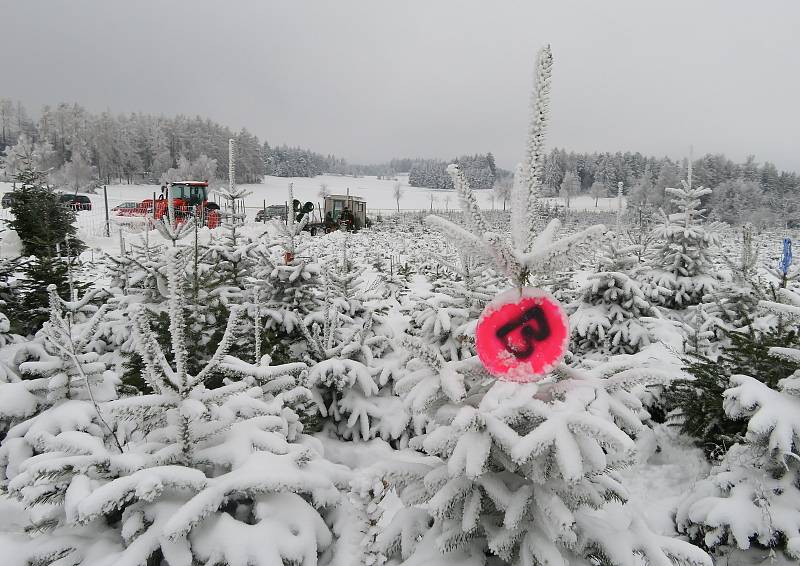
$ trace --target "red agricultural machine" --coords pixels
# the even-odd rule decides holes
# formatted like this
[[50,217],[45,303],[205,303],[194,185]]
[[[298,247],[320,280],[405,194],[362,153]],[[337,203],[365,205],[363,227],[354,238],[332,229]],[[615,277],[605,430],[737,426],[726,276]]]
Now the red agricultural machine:
[[148,216],[157,220],[169,215],[169,202],[171,199],[174,210],[175,223],[180,224],[190,218],[195,218],[200,226],[206,226],[213,229],[221,223],[218,203],[208,201],[208,181],[181,181],[171,183],[162,188],[162,193],[155,201],[155,206],[153,199],[146,199],[138,204],[134,209],[125,209],[117,213],[123,216]]

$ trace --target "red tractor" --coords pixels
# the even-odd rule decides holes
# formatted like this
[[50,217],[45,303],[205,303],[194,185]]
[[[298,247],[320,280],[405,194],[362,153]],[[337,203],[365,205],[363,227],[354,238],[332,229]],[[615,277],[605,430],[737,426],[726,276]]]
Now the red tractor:
[[187,218],[196,218],[199,225],[214,228],[220,225],[219,207],[217,203],[208,201],[208,181],[179,181],[170,183],[166,188],[168,195],[164,193],[162,187],[162,195],[158,197],[153,208],[153,199],[146,199],[139,204],[138,209],[145,214],[153,214],[154,219],[160,219],[169,213],[169,203],[168,198],[172,200],[174,208],[175,222],[179,224],[185,222]]

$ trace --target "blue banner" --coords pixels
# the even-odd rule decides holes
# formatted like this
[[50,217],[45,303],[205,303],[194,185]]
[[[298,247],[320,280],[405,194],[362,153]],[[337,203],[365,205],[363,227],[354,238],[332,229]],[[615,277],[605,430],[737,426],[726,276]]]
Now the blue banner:
[[780,262],[780,268],[783,274],[787,275],[793,259],[792,252],[792,244],[790,238],[784,238],[783,243],[783,253]]

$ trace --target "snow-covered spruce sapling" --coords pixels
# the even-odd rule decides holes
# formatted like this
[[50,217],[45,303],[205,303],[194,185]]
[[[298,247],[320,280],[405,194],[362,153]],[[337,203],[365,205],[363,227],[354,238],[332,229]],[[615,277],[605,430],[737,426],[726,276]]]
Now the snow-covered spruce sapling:
[[242,228],[245,218],[245,214],[239,203],[252,192],[236,187],[220,189],[220,194],[226,202],[225,211],[221,211],[222,225],[222,237],[218,239],[213,239],[209,245],[209,256],[207,261],[214,265],[215,286],[226,302],[236,302],[241,303],[246,276],[250,273],[253,261],[248,251],[257,244],[246,239],[242,233]]
[[[784,552],[792,560],[800,560],[800,459],[797,455],[800,444],[800,373],[781,380],[774,389],[754,376],[733,375],[729,387],[724,393],[724,410],[729,418],[747,420],[744,440],[731,446],[709,477],[696,485],[678,507],[676,521],[678,530],[709,549],[722,551],[727,546],[735,546],[741,549],[756,547],[767,548]],[[800,349],[789,347],[773,347],[770,354],[800,363]]]
[[[144,308],[148,311],[150,323],[160,345],[171,357],[169,326],[169,272],[174,268],[178,273],[186,304],[186,331],[188,353],[187,361],[189,373],[197,373],[210,358],[223,337],[229,311],[215,283],[212,264],[208,260],[205,246],[181,245],[176,248],[180,253],[170,254],[161,249],[152,248],[146,264],[137,261],[137,272],[142,275],[141,285],[130,285],[126,294],[115,297],[118,307],[109,313],[109,322],[104,325],[104,338],[117,345],[124,359],[123,387],[129,392],[152,392],[142,378],[144,363],[132,341],[131,322],[137,309]],[[244,336],[249,319],[241,317],[231,349],[232,353],[239,355],[246,349],[249,356],[250,336]],[[209,379],[216,384],[221,383],[222,373],[216,370]]]
[[385,297],[379,291],[379,280],[367,281],[365,276],[366,266],[360,264],[348,250],[352,245],[350,233],[341,233],[338,238],[338,254],[331,260],[324,264],[322,273],[323,285],[322,291],[325,297],[326,303],[331,305],[342,315],[350,319],[363,318],[368,309],[374,316],[377,310],[386,311],[385,307],[380,304]]
[[401,401],[393,392],[393,381],[400,369],[400,360],[392,355],[392,342],[388,336],[375,330],[375,320],[371,312],[367,311],[364,317],[346,323],[345,316],[330,304],[324,322],[302,327],[303,334],[309,347],[308,358],[310,367],[307,382],[312,391],[317,410],[332,432],[345,439],[368,440],[377,437],[404,444],[407,431],[408,417]]
[[736,443],[744,439],[747,425],[744,421],[732,419],[725,413],[723,394],[728,387],[731,376],[741,374],[752,376],[774,389],[781,380],[790,376],[800,367],[796,362],[773,357],[769,354],[771,347],[784,346],[800,347],[800,339],[795,328],[782,324],[774,328],[760,329],[754,324],[742,330],[734,331],[725,330],[720,335],[722,345],[714,355],[693,354],[684,360],[687,376],[675,380],[664,392],[664,402],[669,413],[669,422],[695,441],[711,460],[717,459]]
[[421,294],[410,294],[410,314],[412,321],[412,334],[431,344],[437,344],[443,357],[448,360],[455,360],[475,355],[474,342],[474,329],[476,320],[498,289],[498,277],[489,269],[479,264],[474,258],[462,253],[456,253],[458,262],[442,256],[433,256],[437,266],[443,268],[433,279],[431,291]]
[[[638,513],[625,503],[627,496],[613,470],[630,462],[635,444],[625,430],[641,427],[640,416],[630,406],[610,402],[609,389],[625,390],[643,377],[637,373],[621,379],[583,379],[563,366],[537,383],[515,383],[492,380],[475,357],[456,362],[445,362],[439,353],[426,345],[409,341],[414,370],[396,386],[412,412],[417,436],[411,439],[410,446],[434,457],[401,492],[406,508],[396,516],[382,540],[382,552],[405,559],[407,565],[426,563],[514,565],[541,564],[633,563],[640,555],[649,563],[666,564],[676,561],[710,565],[707,555],[692,545],[652,533]],[[451,166],[467,229],[432,216],[427,221],[442,231],[460,251],[479,254],[519,287],[550,268],[560,255],[567,255],[605,231],[601,225],[557,241],[555,234],[560,224],[555,220],[537,235],[538,187],[541,183],[541,165],[535,165],[524,188],[518,186],[513,201],[511,246],[487,228],[471,190],[456,167]],[[541,163],[551,60],[549,47],[539,55],[533,107],[536,113],[529,143],[537,157],[530,162]],[[626,417],[620,421],[613,413],[618,407]]]
[[672,197],[672,203],[679,212],[672,214],[661,213],[661,222],[654,229],[657,242],[649,259],[648,269],[644,274],[644,289],[649,300],[667,308],[680,309],[700,303],[706,295],[716,289],[718,281],[714,274],[710,248],[718,242],[715,226],[707,226],[703,224],[704,209],[699,208],[703,196],[712,193],[708,188],[694,188],[683,180],[683,188],[667,188],[666,193]]
[[[124,454],[114,453],[87,434],[76,455],[60,453],[57,447],[71,439],[57,434],[47,458],[30,458],[12,483],[32,486],[69,465],[73,475],[60,505],[64,526],[34,537],[30,550],[35,557],[34,542],[62,541],[61,556],[84,566],[132,566],[165,562],[173,566],[191,566],[196,563],[235,566],[272,566],[289,563],[315,564],[320,553],[333,542],[318,509],[334,504],[346,479],[341,469],[319,458],[311,447],[297,443],[300,432],[297,415],[283,405],[283,396],[294,387],[274,386],[281,376],[269,373],[224,355],[240,312],[234,308],[228,323],[226,336],[208,364],[197,374],[188,373],[183,291],[177,266],[170,269],[170,331],[174,362],[169,364],[142,311],[135,320],[136,344],[146,365],[145,376],[154,393],[117,400],[104,407],[125,431]],[[221,366],[246,377],[214,389],[205,388],[205,378]],[[104,534],[94,543],[77,542],[75,533],[99,532]],[[172,257],[181,253],[178,248],[169,251]]]
[[62,204],[59,199],[59,195],[46,181],[48,173],[36,169],[32,154],[20,155],[21,163],[15,179],[19,185],[15,191],[11,206],[12,218],[7,223],[18,235],[22,244],[22,252],[25,257],[33,256],[51,259],[59,255],[56,248],[64,245],[65,238],[69,237],[72,241],[71,248],[76,257],[86,246],[77,238],[76,211]]
[[603,352],[612,354],[625,353],[634,353],[651,342],[651,333],[642,318],[658,315],[646,298],[638,282],[630,273],[638,262],[631,247],[621,247],[618,238],[611,238],[605,244],[601,253],[599,271],[588,276],[588,281],[581,290],[576,309],[569,318],[572,335],[571,350],[577,353]]
[[742,229],[741,250],[737,259],[731,259],[726,254],[722,256],[729,268],[729,274],[720,277],[721,281],[715,290],[705,295],[702,302],[695,307],[696,312],[690,314],[688,321],[693,330],[692,338],[699,339],[706,350],[710,349],[713,343],[724,340],[724,331],[740,331],[745,329],[750,323],[758,302],[767,297],[767,285],[758,275],[758,249],[754,243],[754,227],[747,223]]
[[[289,214],[286,224],[276,219],[270,224],[277,235],[275,241],[263,242],[251,251],[255,259],[251,284],[261,288],[261,316],[264,320],[264,329],[272,334],[276,353],[291,352],[296,360],[307,348],[303,348],[301,326],[308,316],[324,310],[318,295],[321,284],[321,266],[307,255],[308,243],[302,235],[310,217],[305,214],[299,223],[295,221],[293,215]],[[290,202],[293,196],[290,188]]]
[[[381,552],[407,560],[406,564],[421,564],[435,552],[443,553],[437,564],[463,563],[526,564],[626,563],[640,554],[650,563],[668,564],[673,561],[709,565],[706,554],[689,544],[653,533],[634,509],[626,504],[627,495],[615,470],[630,464],[635,450],[631,436],[645,429],[640,420],[648,415],[637,398],[627,391],[635,383],[664,381],[669,376],[611,365],[588,372],[560,368],[552,378],[524,385],[488,380],[478,364],[470,360],[432,368],[398,384],[398,388],[410,387],[405,399],[427,416],[427,432],[411,440],[410,446],[437,458],[404,473],[413,476],[402,481],[399,493],[406,506],[379,537]],[[426,402],[425,388],[431,389],[438,375],[438,395]]]
[[[679,504],[676,520],[677,529],[711,549],[723,551],[727,545],[749,550],[753,546],[782,551],[795,561],[800,557],[800,460],[797,455],[800,437],[800,369],[786,377],[761,373],[759,369],[772,370],[770,366],[762,364],[746,374],[733,375],[724,394],[723,408],[728,419],[744,421],[744,434],[731,446],[707,479],[697,484],[689,495]],[[776,362],[787,362],[795,368],[800,367],[800,352],[796,338],[797,323],[800,319],[800,295],[786,289],[780,289],[780,297],[784,302],[761,301],[760,308],[792,323],[791,342],[769,348],[769,354]]]
[[19,500],[26,509],[26,517],[19,522],[29,527],[31,533],[6,533],[0,543],[18,545],[29,563],[49,563],[72,554],[76,548],[87,549],[92,546],[92,535],[102,540],[104,529],[90,531],[71,529],[63,506],[70,484],[87,466],[96,468],[100,474],[104,473],[104,464],[95,457],[97,453],[121,455],[122,449],[106,406],[108,401],[114,398],[118,379],[99,358],[94,342],[105,311],[103,306],[84,322],[76,322],[76,312],[85,307],[84,300],[72,302],[63,301],[52,287],[50,291],[51,315],[34,342],[22,343],[16,355],[28,359],[18,365],[18,380],[0,384],[0,412],[14,424],[8,431],[0,448],[0,478],[9,495]]
[[[119,254],[107,253],[103,255],[104,270],[109,279],[109,285],[111,289],[118,289],[123,294],[142,294],[146,296],[147,300],[153,302],[162,300],[166,295],[166,279],[160,271],[159,260],[164,257],[164,246],[150,244],[144,245],[135,241],[129,241],[125,248],[125,252]],[[163,296],[160,291],[164,291]]]
[[[97,351],[96,342],[99,328],[106,314],[106,305],[98,309],[89,304],[99,292],[93,291],[76,301],[65,301],[59,297],[55,285],[48,288],[50,307],[50,316],[34,341],[25,342],[11,348],[7,379],[5,383],[0,384],[0,420],[8,424],[19,423],[32,417],[42,411],[72,400],[86,400],[94,406],[98,420],[110,435],[110,429],[100,413],[97,398],[104,400],[114,397],[114,389],[117,379],[107,368]],[[16,437],[23,436],[24,426],[9,435]]]

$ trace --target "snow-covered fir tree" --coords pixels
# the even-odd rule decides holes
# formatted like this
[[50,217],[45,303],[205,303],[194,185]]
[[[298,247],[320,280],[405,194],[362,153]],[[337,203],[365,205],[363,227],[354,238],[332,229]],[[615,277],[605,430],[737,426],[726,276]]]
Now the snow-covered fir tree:
[[620,245],[620,238],[612,237],[604,245],[600,255],[598,272],[590,274],[587,282],[581,290],[576,310],[569,317],[572,334],[572,351],[580,353],[603,352],[614,354],[621,353],[634,353],[651,342],[651,333],[642,318],[657,315],[656,311],[646,298],[637,279],[629,273],[638,263],[632,248]]
[[[641,553],[649,563],[677,562],[711,564],[704,553],[691,545],[652,533],[636,510],[626,505],[627,494],[614,470],[628,465],[633,457],[634,444],[630,437],[643,430],[641,419],[647,416],[638,398],[627,391],[634,384],[646,383],[654,377],[638,368],[619,368],[613,364],[590,373],[560,368],[550,379],[522,385],[488,380],[476,361],[425,363],[438,355],[418,344],[417,359],[422,367],[397,385],[409,403],[426,414],[425,433],[411,440],[411,445],[437,458],[387,470],[384,476],[408,505],[378,537],[379,548],[387,555],[405,558],[404,564],[514,564],[553,563],[558,564],[625,563]],[[662,381],[666,377],[657,375],[652,382]]]
[[[732,446],[713,469],[710,476],[696,485],[678,507],[676,522],[678,530],[709,549],[723,551],[732,548],[746,549],[757,547],[784,552],[790,560],[800,560],[800,461],[797,455],[800,444],[800,369],[791,376],[781,380],[775,388],[762,381],[762,376],[733,375],[724,394],[724,411],[730,418],[747,420],[746,438]],[[796,323],[800,320],[800,295],[784,289],[781,296],[787,303],[763,301],[761,307]],[[770,351],[771,355],[800,364],[800,349],[774,346]]]
[[94,348],[98,328],[105,314],[105,307],[95,311],[92,317],[80,323],[75,315],[84,306],[83,301],[69,302],[61,299],[52,286],[50,292],[51,316],[35,340],[24,344],[15,354],[19,360],[17,378],[1,385],[3,422],[12,424],[0,448],[0,481],[7,492],[24,504],[27,514],[19,523],[26,525],[29,533],[2,534],[7,544],[22,547],[25,559],[32,563],[51,563],[66,557],[77,558],[92,547],[95,535],[101,547],[104,542],[102,530],[70,530],[64,507],[68,487],[82,465],[103,465],[86,456],[96,447],[106,453],[120,454],[121,448],[105,405],[116,396],[118,376],[107,369]]
[[[105,402],[101,413],[113,417],[113,431],[96,425],[100,400],[89,404],[70,399],[61,403],[59,413],[51,409],[9,431],[9,435],[34,445],[37,456],[3,443],[5,476],[9,479],[9,492],[24,501],[38,529],[31,535],[3,535],[27,552],[30,563],[67,563],[89,566],[159,564],[190,566],[198,563],[237,566],[275,566],[289,563],[316,564],[318,557],[333,541],[319,510],[336,502],[347,478],[344,470],[318,457],[312,444],[303,442],[298,416],[282,402],[295,386],[281,379],[281,367],[266,371],[225,356],[239,315],[238,307],[233,310],[222,341],[208,364],[195,374],[188,372],[184,309],[185,300],[180,271],[180,248],[170,249],[169,300],[171,356],[161,348],[143,309],[136,314],[134,327],[137,349],[146,363],[143,376],[154,393]],[[213,390],[204,383],[215,369],[223,366],[244,377]],[[272,380],[282,381],[282,386],[275,387]]]
[[710,349],[712,341],[716,342],[722,339],[725,331],[739,331],[752,322],[753,313],[759,301],[766,298],[766,285],[758,275],[758,249],[754,241],[754,227],[747,223],[742,229],[741,249],[738,257],[730,259],[727,255],[722,256],[728,266],[728,272],[720,275],[720,281],[714,290],[703,296],[702,302],[694,307],[695,312],[691,313],[688,321],[692,328],[692,337],[704,349]]
[[336,305],[342,303],[341,299],[329,303],[324,321],[301,326],[309,350],[307,356],[310,367],[307,383],[313,392],[318,412],[337,436],[347,439],[364,440],[380,437],[387,441],[405,443],[409,418],[400,400],[393,392],[394,379],[401,370],[402,360],[394,352],[391,337],[371,311],[366,311],[363,317],[350,318],[340,312]]
[[431,290],[420,294],[413,294],[409,297],[412,332],[426,343],[438,345],[440,351],[446,360],[461,359],[475,355],[474,340],[475,325],[480,314],[498,289],[498,278],[488,266],[479,264],[475,258],[463,253],[456,252],[453,259],[439,255],[433,256],[437,266],[442,269],[433,278]]
[[[299,356],[308,349],[297,342],[302,340],[302,325],[310,322],[305,319],[324,310],[320,296],[322,267],[312,257],[304,254],[308,251],[308,241],[303,230],[310,218],[306,214],[298,223],[290,213],[286,223],[274,220],[271,225],[276,234],[275,239],[261,244],[251,252],[254,256],[252,285],[261,289],[260,300],[260,310],[265,330],[271,334],[274,343],[273,358],[287,355],[288,350],[293,349],[293,356]],[[290,184],[289,195],[291,203],[293,196]]]
[[239,303],[244,300],[242,296],[245,286],[245,279],[251,270],[253,260],[248,251],[257,244],[242,236],[242,228],[245,218],[242,202],[251,192],[235,186],[220,189],[219,193],[226,202],[224,210],[221,214],[222,222],[222,238],[213,238],[208,247],[208,255],[206,261],[214,265],[213,273],[216,280],[213,285],[216,293],[220,294],[224,303],[234,302]]
[[678,212],[671,214],[662,213],[661,223],[653,230],[657,241],[648,262],[649,269],[643,274],[645,279],[644,289],[650,301],[672,309],[681,309],[700,303],[705,295],[714,291],[718,282],[712,271],[711,248],[719,240],[713,226],[703,225],[704,211],[700,206],[702,197],[711,193],[711,189],[691,187],[691,175],[688,183],[682,180],[683,188],[667,188],[666,192]]
[[[99,309],[86,305],[97,295],[97,291],[91,291],[78,301],[66,301],[60,298],[55,287],[51,285],[48,290],[50,306],[50,318],[33,341],[15,340],[15,344],[3,352],[7,357],[3,365],[6,372],[5,382],[0,384],[2,403],[0,410],[0,421],[9,424],[16,424],[72,400],[87,400],[94,404],[94,394],[103,399],[114,398],[116,377],[106,372],[107,366],[101,359],[96,342],[100,326],[106,315],[106,306]],[[24,426],[10,433],[11,437],[21,436]],[[15,440],[9,440],[8,446],[14,444]],[[4,461],[0,454],[0,463]]]
[[[581,379],[561,366],[554,374],[536,383],[517,383],[492,380],[475,357],[447,363],[438,351],[413,338],[406,341],[414,359],[411,372],[396,386],[412,413],[416,435],[409,445],[434,458],[409,469],[406,465],[386,474],[406,505],[380,537],[382,553],[404,560],[404,565],[439,564],[502,565],[551,564],[632,563],[641,555],[649,563],[665,564],[682,561],[697,564],[711,564],[706,554],[690,544],[654,534],[636,511],[625,504],[627,496],[614,470],[629,463],[635,444],[626,432],[641,426],[637,412],[609,400],[610,391],[624,390],[646,377],[635,372],[619,379]],[[559,255],[570,254],[605,231],[600,225],[564,238],[556,239],[557,219],[537,234],[536,229],[541,168],[535,165],[523,190],[518,190],[512,201],[522,207],[512,215],[512,244],[488,229],[470,188],[455,166],[450,167],[462,205],[466,229],[438,217],[428,217],[427,222],[442,231],[460,251],[479,254],[520,289],[534,276],[550,269]],[[530,133],[531,163],[540,163],[549,90],[551,55],[547,46],[538,57],[533,109],[536,126]],[[617,419],[616,410],[621,409],[624,419]]]
[[377,310],[386,310],[382,303],[385,297],[379,288],[379,279],[367,280],[365,275],[366,267],[355,261],[349,248],[352,244],[349,233],[344,232],[338,235],[338,252],[329,262],[325,264],[322,272],[323,286],[322,290],[326,303],[331,305],[341,314],[351,319],[363,317],[368,308],[373,313]]

